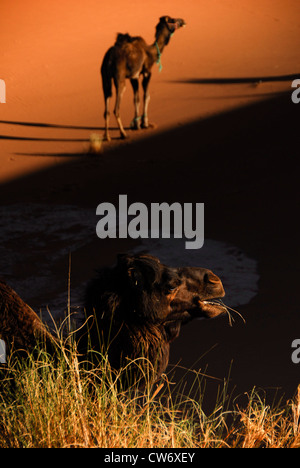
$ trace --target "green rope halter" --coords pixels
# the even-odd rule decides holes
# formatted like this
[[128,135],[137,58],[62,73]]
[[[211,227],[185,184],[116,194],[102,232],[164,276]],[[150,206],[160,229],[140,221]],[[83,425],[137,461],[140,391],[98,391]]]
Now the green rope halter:
[[162,68],[161,57],[161,53],[157,42],[156,40],[155,45],[157,50],[158,56],[157,62],[156,62],[159,66],[159,72],[161,72],[163,67]]

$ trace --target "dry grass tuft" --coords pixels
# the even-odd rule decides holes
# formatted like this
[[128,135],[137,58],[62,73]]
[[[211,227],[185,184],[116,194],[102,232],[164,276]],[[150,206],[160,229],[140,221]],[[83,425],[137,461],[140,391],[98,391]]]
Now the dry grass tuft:
[[[147,384],[142,392],[137,390],[136,385],[126,391],[122,390],[120,375],[113,373],[105,356],[97,368],[90,368],[87,363],[79,361],[75,350],[67,350],[62,345],[59,357],[54,359],[42,350],[21,359],[13,356],[7,366],[0,369],[0,448],[73,447],[136,448],[204,448],[213,447],[258,448],[300,447],[300,385],[294,399],[283,406],[271,407],[266,405],[255,389],[248,397],[248,403],[242,409],[236,405],[230,412],[226,406],[226,397],[224,393],[210,416],[203,413],[201,401],[179,395],[175,397],[167,377],[163,378],[159,384]],[[196,384],[200,386],[200,381],[196,380]]]

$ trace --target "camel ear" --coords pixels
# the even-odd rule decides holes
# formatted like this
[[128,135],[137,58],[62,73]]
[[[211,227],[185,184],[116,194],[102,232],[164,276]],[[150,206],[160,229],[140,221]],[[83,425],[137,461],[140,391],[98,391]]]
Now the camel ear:
[[151,288],[156,279],[156,267],[160,262],[152,257],[148,255],[142,255],[138,258],[125,254],[118,254],[118,267],[122,269],[122,272],[125,282],[127,278],[128,283],[129,281],[129,286],[141,290]]
[[156,272],[157,261],[155,262],[149,257],[145,257],[141,256],[140,258],[135,259],[133,263],[131,268],[129,268],[128,273],[131,279],[133,287],[143,290],[148,289],[146,290],[151,290],[157,278],[157,270]]
[[117,259],[117,263],[122,272],[122,276],[125,282],[128,282],[130,287],[138,288],[142,288],[144,283],[143,276],[142,272],[141,272],[139,267],[136,263],[134,258],[127,254],[118,254]]
[[133,288],[142,290],[144,286],[144,279],[142,274],[137,268],[133,267],[128,269],[128,276],[130,284]]
[[161,23],[162,22],[168,23],[170,19],[170,17],[168,16],[163,16],[159,18]]

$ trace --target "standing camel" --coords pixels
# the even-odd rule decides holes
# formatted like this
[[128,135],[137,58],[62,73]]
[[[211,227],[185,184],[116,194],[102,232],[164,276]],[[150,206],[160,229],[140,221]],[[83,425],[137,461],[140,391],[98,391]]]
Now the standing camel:
[[[130,127],[134,129],[146,128],[149,126],[148,119],[148,106],[150,98],[148,89],[151,76],[151,70],[154,63],[158,63],[161,69],[161,55],[164,48],[168,43],[175,30],[186,25],[184,20],[179,18],[175,19],[168,16],[162,16],[156,27],[155,42],[149,46],[141,36],[132,37],[128,34],[118,34],[115,44],[106,53],[102,63],[101,70],[103,89],[105,101],[105,110],[104,114],[105,122],[105,139],[110,141],[109,130],[109,102],[112,95],[112,79],[116,89],[116,100],[114,112],[120,130],[121,138],[126,138],[126,133],[123,127],[120,115],[120,106],[125,87],[126,79],[130,79],[134,94],[135,115]],[[139,76],[143,74],[142,85],[144,93],[143,106],[143,115],[139,116]]]

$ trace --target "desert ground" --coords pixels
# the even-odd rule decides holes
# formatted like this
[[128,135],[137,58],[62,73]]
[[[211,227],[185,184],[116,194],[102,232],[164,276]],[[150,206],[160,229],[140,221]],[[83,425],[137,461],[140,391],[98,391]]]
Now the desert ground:
[[[52,299],[59,296],[67,303],[69,275],[72,288],[81,291],[97,267],[115,262],[116,253],[129,251],[139,246],[139,241],[131,239],[99,239],[96,235],[96,206],[105,201],[117,204],[119,194],[127,194],[129,202],[180,202],[205,203],[205,240],[228,245],[226,256],[212,251],[213,264],[201,264],[201,251],[187,251],[178,257],[178,264],[185,258],[193,265],[214,269],[214,260],[225,272],[224,285],[233,283],[231,276],[240,273],[226,270],[227,259],[239,252],[243,280],[238,285],[239,292],[250,287],[242,263],[249,259],[257,279],[249,299],[233,304],[245,321],[236,313],[231,327],[226,316],[210,321],[198,321],[186,326],[172,348],[171,365],[179,364],[173,380],[179,380],[185,372],[178,367],[199,369],[206,374],[207,392],[214,395],[218,385],[228,378],[230,390],[239,395],[255,386],[264,390],[271,402],[275,395],[293,396],[299,383],[299,366],[291,361],[293,339],[300,339],[298,212],[299,208],[298,171],[300,106],[291,101],[293,79],[300,78],[300,6],[298,0],[237,0],[183,1],[175,0],[124,1],[78,0],[72,1],[3,0],[1,4],[1,58],[0,77],[6,84],[5,103],[0,103],[0,217],[0,275],[47,321]],[[162,15],[185,18],[187,26],[177,31],[162,54],[162,71],[154,64],[150,93],[149,119],[154,124],[150,129],[137,132],[128,129],[129,139],[120,141],[113,113],[111,117],[112,142],[103,142],[101,152],[95,155],[89,153],[89,141],[91,133],[104,134],[104,104],[99,70],[104,53],[114,43],[117,32],[141,35],[149,43],[153,43],[155,26]],[[133,94],[129,83],[120,109],[124,124],[127,129],[133,117]]]

